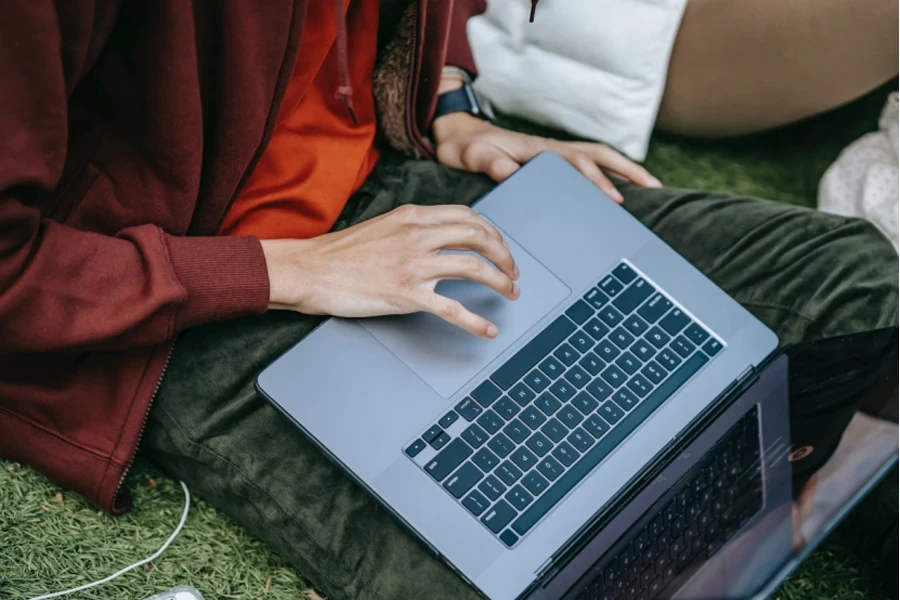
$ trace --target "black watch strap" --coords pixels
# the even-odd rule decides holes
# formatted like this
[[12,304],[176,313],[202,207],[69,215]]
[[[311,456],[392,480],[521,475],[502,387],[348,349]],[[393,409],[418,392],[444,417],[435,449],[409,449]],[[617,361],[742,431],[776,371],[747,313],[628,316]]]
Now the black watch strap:
[[434,119],[449,114],[456,112],[467,112],[480,118],[487,119],[487,117],[481,109],[473,90],[468,83],[464,83],[462,87],[439,95],[437,101]]

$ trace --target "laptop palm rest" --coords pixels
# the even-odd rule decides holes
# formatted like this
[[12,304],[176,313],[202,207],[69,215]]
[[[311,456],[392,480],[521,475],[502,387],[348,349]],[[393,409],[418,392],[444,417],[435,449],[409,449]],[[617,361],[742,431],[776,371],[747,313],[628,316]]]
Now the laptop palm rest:
[[444,398],[449,398],[570,294],[570,289],[512,239],[504,234],[520,272],[521,297],[515,301],[509,301],[486,286],[467,281],[444,280],[436,288],[437,293],[457,300],[470,310],[485,317],[497,325],[500,334],[492,341],[479,338],[428,313],[373,318],[359,321],[373,336]]

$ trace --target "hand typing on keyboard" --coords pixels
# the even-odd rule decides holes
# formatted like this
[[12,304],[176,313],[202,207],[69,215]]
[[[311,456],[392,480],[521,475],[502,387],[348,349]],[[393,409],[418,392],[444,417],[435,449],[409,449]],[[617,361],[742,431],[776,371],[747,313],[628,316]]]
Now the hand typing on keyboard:
[[[494,227],[470,208],[463,206],[419,206],[407,205],[348,229],[305,240],[262,240],[270,283],[270,309],[287,309],[309,314],[328,315],[357,318],[424,311],[434,314],[478,336],[492,338],[498,334],[497,327],[486,319],[469,311],[457,301],[435,293],[436,284],[443,279],[469,280],[488,286],[511,301],[521,294],[516,280],[520,274],[506,243]],[[473,251],[489,260],[491,264],[473,255],[439,254],[446,249]]]

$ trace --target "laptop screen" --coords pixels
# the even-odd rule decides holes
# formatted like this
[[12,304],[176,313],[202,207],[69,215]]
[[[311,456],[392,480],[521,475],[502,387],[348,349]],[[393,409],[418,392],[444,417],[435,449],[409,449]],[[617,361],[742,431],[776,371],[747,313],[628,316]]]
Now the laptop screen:
[[[771,594],[896,462],[898,448],[896,366],[894,358],[893,377],[885,377],[884,368],[873,373],[867,399],[854,398],[848,410],[828,395],[843,399],[853,395],[836,379],[805,377],[810,370],[828,369],[826,355],[816,355],[816,350],[841,348],[841,354],[863,342],[862,356],[879,344],[896,347],[895,330],[874,341],[843,339],[813,348],[805,347],[777,358],[761,373],[759,379],[716,418],[620,510],[565,566],[530,597],[576,600],[679,598],[734,598],[765,597]],[[826,404],[836,425],[830,429],[819,422]],[[810,441],[810,429],[815,429],[818,439],[833,437],[831,444]],[[797,404],[815,399],[807,414]],[[872,364],[872,357],[860,356],[859,364]],[[848,373],[857,366],[830,371]],[[788,386],[789,361],[793,370]]]

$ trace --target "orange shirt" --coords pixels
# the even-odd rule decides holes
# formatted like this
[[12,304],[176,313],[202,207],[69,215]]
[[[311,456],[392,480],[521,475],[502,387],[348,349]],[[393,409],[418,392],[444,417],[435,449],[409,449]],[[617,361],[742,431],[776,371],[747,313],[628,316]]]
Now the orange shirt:
[[309,2],[298,56],[272,136],[259,162],[226,215],[220,231],[224,235],[251,235],[261,239],[314,237],[329,232],[350,197],[362,184],[375,166],[378,156],[374,143],[376,124],[372,80],[377,48],[378,0],[346,0],[346,14],[350,81],[353,88],[353,104],[359,123],[355,125],[346,105],[335,96],[339,81],[336,14],[334,1],[314,0]]

